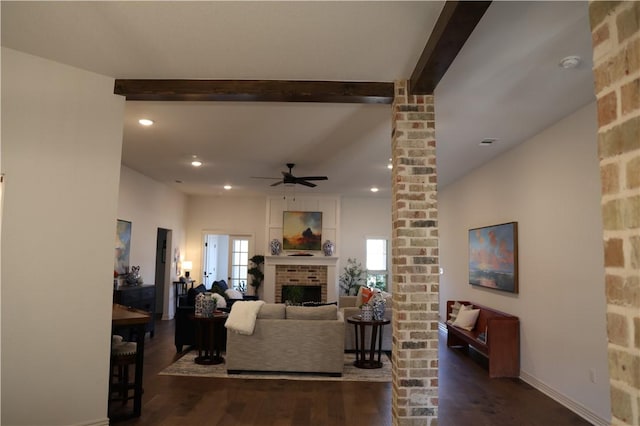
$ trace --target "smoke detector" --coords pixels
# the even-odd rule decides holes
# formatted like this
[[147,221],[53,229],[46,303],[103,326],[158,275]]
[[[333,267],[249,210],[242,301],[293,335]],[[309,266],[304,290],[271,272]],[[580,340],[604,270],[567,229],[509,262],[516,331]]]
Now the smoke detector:
[[564,69],[573,69],[579,66],[581,62],[581,58],[578,56],[568,56],[564,58],[559,62],[559,66]]

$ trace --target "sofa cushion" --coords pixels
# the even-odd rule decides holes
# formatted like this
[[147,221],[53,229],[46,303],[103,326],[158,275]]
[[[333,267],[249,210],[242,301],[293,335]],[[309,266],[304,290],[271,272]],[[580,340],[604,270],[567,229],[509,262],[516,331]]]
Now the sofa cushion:
[[285,319],[285,304],[265,303],[261,308],[257,316],[258,319]]
[[337,305],[326,305],[324,306],[313,307],[297,306],[286,306],[286,319],[305,320],[337,320]]

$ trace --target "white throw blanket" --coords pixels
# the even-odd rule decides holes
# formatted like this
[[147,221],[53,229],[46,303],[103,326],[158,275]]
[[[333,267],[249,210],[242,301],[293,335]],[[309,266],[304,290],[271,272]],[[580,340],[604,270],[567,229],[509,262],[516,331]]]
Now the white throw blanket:
[[255,323],[259,310],[265,302],[260,300],[256,301],[238,301],[233,304],[230,314],[226,321],[225,326],[227,329],[243,335],[252,335],[255,327]]

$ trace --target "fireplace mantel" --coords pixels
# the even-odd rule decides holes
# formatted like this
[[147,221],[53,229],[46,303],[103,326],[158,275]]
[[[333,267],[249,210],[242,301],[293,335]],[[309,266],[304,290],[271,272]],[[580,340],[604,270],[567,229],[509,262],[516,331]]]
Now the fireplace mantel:
[[338,257],[320,256],[265,256],[265,265],[271,264],[272,265],[313,265],[336,266],[339,259]]
[[276,298],[275,294],[276,288],[275,277],[276,279],[276,266],[296,265],[313,266],[327,266],[327,301],[337,301],[338,289],[338,265],[339,257],[323,256],[290,256],[282,255],[280,256],[265,256],[264,270],[263,297],[266,302],[275,302]]

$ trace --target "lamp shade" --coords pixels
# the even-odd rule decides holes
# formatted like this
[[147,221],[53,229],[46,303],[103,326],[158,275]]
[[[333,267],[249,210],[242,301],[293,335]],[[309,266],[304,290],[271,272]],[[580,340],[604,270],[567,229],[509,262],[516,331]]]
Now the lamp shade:
[[186,260],[182,262],[182,269],[187,270],[192,270],[193,266],[192,261],[191,261]]

